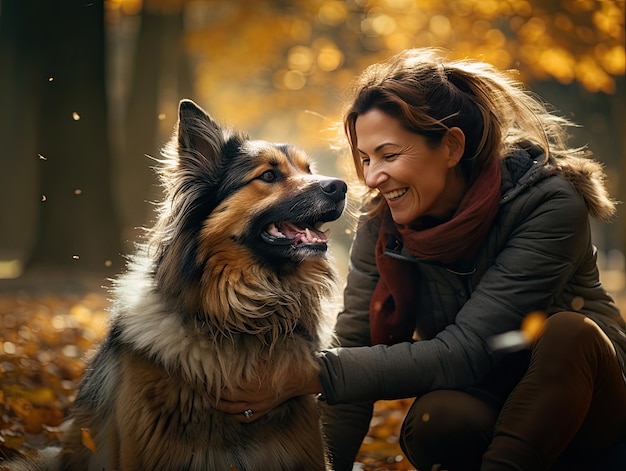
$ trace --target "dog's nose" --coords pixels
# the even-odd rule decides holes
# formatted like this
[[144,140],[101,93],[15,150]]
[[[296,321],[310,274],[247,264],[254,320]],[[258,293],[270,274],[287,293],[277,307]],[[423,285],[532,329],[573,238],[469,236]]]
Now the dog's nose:
[[324,193],[330,197],[337,201],[344,199],[347,191],[347,184],[343,180],[335,178],[327,178],[320,181],[320,185]]

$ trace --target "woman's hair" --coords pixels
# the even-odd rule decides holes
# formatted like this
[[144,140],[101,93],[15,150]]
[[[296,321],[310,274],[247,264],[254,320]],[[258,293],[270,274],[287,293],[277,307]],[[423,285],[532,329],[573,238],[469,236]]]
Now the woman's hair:
[[[514,143],[524,140],[535,142],[543,147],[547,155],[569,154],[581,149],[567,149],[566,127],[572,124],[564,118],[552,114],[544,103],[527,91],[522,83],[489,64],[472,60],[447,60],[440,49],[408,49],[383,62],[372,65],[365,69],[355,83],[351,103],[344,115],[344,127],[358,179],[364,184],[355,126],[358,116],[373,109],[377,109],[399,120],[407,130],[424,136],[433,147],[438,146],[449,128],[459,127],[465,135],[465,151],[458,164],[468,181],[492,160],[501,158]],[[381,198],[368,213],[379,214],[385,204]],[[378,192],[370,189],[367,196],[374,197]]]

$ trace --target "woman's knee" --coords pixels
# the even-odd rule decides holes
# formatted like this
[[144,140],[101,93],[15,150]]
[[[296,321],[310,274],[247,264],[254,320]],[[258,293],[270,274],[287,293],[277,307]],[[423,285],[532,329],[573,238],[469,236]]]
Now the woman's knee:
[[[493,408],[474,396],[460,391],[443,390],[429,393],[417,399],[408,412],[401,430],[400,444],[409,461],[419,469],[430,469],[435,464],[445,464],[448,469],[472,469],[469,463],[474,463],[478,466],[482,455],[490,442],[498,412]],[[462,462],[466,467],[457,468]]]
[[554,356],[553,360],[562,356],[572,359],[572,355],[591,356],[603,355],[616,356],[615,348],[610,340],[597,323],[583,314],[567,311],[562,311],[554,314],[547,318],[535,346],[548,351]]

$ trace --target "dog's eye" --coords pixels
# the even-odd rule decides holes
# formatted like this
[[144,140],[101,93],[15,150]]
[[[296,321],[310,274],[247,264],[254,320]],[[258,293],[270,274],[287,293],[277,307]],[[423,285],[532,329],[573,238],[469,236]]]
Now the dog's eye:
[[261,174],[260,179],[266,182],[271,182],[276,181],[277,177],[276,173],[272,170],[267,170]]

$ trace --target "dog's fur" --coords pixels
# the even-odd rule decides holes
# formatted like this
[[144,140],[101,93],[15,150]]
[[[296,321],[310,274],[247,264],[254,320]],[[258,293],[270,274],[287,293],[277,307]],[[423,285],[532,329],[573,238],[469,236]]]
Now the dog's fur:
[[[254,423],[241,423],[213,408],[221,390],[259,379],[278,386],[290,375],[319,368],[314,356],[322,341],[324,300],[334,294],[334,273],[326,256],[326,234],[320,232],[320,224],[338,218],[344,208],[346,188],[344,181],[312,174],[306,154],[292,146],[251,140],[244,134],[223,128],[189,99],[180,102],[178,128],[164,153],[160,174],[165,193],[151,237],[131,260],[127,272],[114,282],[110,332],[87,367],[73,409],[62,452],[48,464],[22,463],[10,469],[101,470],[113,471],[172,470],[250,471],[255,470],[325,470],[327,465],[315,399],[309,395],[291,399]],[[84,442],[85,434],[95,442],[95,454]]]

